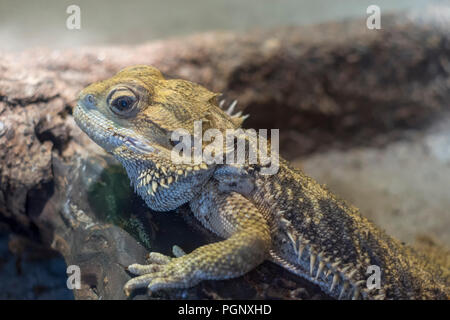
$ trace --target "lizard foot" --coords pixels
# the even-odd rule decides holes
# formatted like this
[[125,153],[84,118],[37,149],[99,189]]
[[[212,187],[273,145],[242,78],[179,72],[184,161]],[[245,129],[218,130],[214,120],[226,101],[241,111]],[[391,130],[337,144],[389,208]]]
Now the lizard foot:
[[152,252],[147,256],[147,265],[133,264],[126,268],[130,273],[139,276],[130,280],[124,285],[124,290],[128,297],[133,290],[146,287],[150,296],[152,292],[167,288],[184,288],[193,286],[198,283],[201,279],[196,279],[195,274],[195,260],[192,260],[190,256],[185,254],[183,250],[178,246],[174,246],[172,250],[175,258],[170,257],[157,252]]
[[[216,191],[218,195],[215,199],[215,205],[221,213],[240,226],[224,240],[199,247],[187,254],[176,245],[172,249],[174,257],[166,256],[162,254],[153,252],[149,254],[147,265],[131,264],[127,270],[137,276],[126,283],[124,289],[128,296],[134,289],[147,288],[149,294],[162,289],[183,288],[189,288],[204,280],[221,280],[233,278],[243,275],[257,266],[267,257],[271,242],[269,226],[260,211],[241,195],[234,193],[230,195],[220,193]],[[215,211],[209,205],[201,210]],[[235,212],[240,212],[239,218],[235,216]],[[209,202],[198,199],[203,204]],[[193,211],[201,211],[199,208]]]

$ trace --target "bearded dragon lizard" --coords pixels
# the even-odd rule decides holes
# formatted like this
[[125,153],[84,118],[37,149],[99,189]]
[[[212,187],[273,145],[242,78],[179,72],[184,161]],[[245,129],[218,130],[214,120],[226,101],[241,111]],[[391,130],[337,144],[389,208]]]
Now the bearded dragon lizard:
[[[168,288],[185,288],[194,286],[203,280],[215,280],[239,277],[256,267],[265,260],[271,261],[319,286],[324,292],[335,298],[344,299],[449,299],[448,269],[436,264],[410,247],[389,236],[360,214],[358,210],[336,196],[299,170],[292,167],[280,157],[278,173],[272,175],[262,174],[262,164],[214,164],[202,162],[196,165],[175,163],[171,160],[171,151],[175,145],[170,134],[181,128],[192,134],[194,121],[203,121],[205,128],[215,128],[221,131],[240,127],[245,117],[222,110],[218,102],[218,95],[197,84],[185,80],[165,79],[160,71],[152,67],[139,65],[124,69],[111,78],[91,84],[80,93],[78,103],[73,113],[76,123],[90,138],[121,162],[126,170],[132,185],[149,207],[157,211],[170,211],[188,202],[194,215],[202,225],[224,240],[202,246],[187,254],[177,249],[173,258],[156,252],[149,253],[147,265],[132,264],[126,269],[136,276],[126,283],[124,289],[127,294],[138,288],[147,288],[149,293]],[[379,286],[367,286],[368,266],[377,266],[381,272]]]

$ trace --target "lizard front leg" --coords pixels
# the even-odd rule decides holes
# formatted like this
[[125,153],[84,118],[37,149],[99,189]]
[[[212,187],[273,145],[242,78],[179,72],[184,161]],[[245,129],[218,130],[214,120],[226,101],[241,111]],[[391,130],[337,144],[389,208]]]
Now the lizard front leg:
[[264,216],[259,212],[257,208],[241,195],[236,193],[220,193],[215,186],[210,186],[199,197],[191,202],[191,207],[194,213],[203,225],[226,240],[200,247],[190,253],[174,258],[155,253],[149,255],[149,265],[132,264],[127,268],[130,272],[139,276],[128,281],[124,288],[128,296],[133,289],[147,287],[149,293],[166,288],[185,288],[194,286],[203,280],[219,280],[233,278],[243,275],[258,265],[266,259],[271,245],[271,239],[269,227]]

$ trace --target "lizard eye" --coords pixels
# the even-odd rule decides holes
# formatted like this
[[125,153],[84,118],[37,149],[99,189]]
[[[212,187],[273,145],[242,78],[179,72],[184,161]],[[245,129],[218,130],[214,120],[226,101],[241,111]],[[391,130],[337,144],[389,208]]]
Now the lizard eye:
[[128,96],[125,96],[117,98],[111,103],[111,105],[115,112],[122,113],[128,111],[133,105],[135,100]]
[[112,91],[108,98],[109,104],[112,111],[117,114],[121,115],[125,115],[133,109],[136,104],[137,98],[135,94],[129,89],[121,89]]

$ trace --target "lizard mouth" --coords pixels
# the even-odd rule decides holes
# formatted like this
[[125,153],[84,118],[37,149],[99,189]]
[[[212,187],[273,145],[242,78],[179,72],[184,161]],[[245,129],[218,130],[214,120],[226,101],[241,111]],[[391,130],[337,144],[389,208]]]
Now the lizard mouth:
[[132,130],[117,126],[114,122],[108,119],[95,109],[86,107],[83,103],[78,103],[74,111],[74,118],[77,125],[95,142],[109,152],[120,146],[125,146],[135,153],[145,154],[152,153],[157,153],[160,151],[150,144],[150,142],[144,138],[136,136],[135,132]]
[[130,137],[124,137],[123,143],[128,146],[128,147],[134,151],[142,154],[149,153],[158,153],[158,150],[151,146],[149,142],[134,138]]

